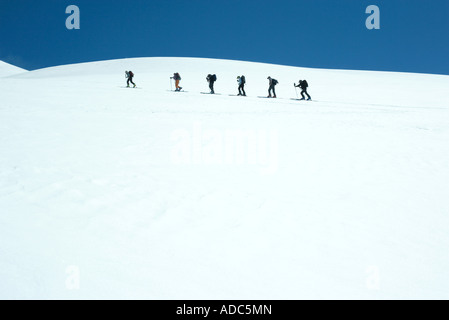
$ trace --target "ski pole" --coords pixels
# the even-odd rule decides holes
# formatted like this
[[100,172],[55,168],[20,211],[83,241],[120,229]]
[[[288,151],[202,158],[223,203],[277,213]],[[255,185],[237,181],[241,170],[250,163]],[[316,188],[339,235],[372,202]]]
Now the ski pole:
[[172,86],[172,78],[170,78],[170,87],[171,91],[173,91]]
[[298,100],[299,98],[296,85],[294,84],[296,94],[297,98]]

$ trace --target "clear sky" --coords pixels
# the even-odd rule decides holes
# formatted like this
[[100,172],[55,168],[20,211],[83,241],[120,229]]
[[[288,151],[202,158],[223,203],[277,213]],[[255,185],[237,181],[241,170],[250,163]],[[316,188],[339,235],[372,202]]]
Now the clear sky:
[[[28,69],[34,69],[63,64],[132,57],[171,56],[220,58],[310,67],[415,72],[449,74],[449,0],[257,0],[127,0],[0,0],[0,60]],[[68,16],[65,12],[67,5],[77,5],[81,13],[81,30],[67,30],[65,23]],[[365,12],[368,5],[377,5],[380,9],[380,30],[368,30],[364,23],[368,16]]]

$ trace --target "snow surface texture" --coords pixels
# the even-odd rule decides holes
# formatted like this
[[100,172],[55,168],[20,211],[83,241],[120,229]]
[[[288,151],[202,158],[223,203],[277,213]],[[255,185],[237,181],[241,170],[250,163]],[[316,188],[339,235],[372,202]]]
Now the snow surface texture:
[[22,69],[7,63],[0,61],[0,77],[3,77],[10,76],[22,73],[27,72],[27,70]]
[[[83,298],[215,299],[384,299],[449,298],[449,77],[435,75],[310,69],[234,61],[181,58],[142,58],[62,66],[11,75],[11,68],[0,67],[0,298],[78,299]],[[310,96],[318,101],[298,102],[293,84],[300,79],[308,79]],[[277,100],[256,98],[267,95],[268,75],[278,80]],[[170,92],[170,75],[180,72],[185,93]],[[223,95],[200,95],[207,90],[206,74],[217,73],[216,92]],[[246,75],[248,97],[228,96],[237,93],[237,75]],[[132,70],[139,89],[125,89],[124,70]]]

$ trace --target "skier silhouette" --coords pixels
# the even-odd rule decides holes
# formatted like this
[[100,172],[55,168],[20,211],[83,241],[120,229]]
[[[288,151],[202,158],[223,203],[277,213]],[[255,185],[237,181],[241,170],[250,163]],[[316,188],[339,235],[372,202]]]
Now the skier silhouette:
[[174,73],[173,77],[170,78],[175,80],[175,84],[176,90],[174,91],[179,91],[183,88],[179,86],[179,83],[181,79],[181,75],[180,77],[179,73]]
[[238,89],[239,91],[238,95],[241,96],[246,96],[246,92],[245,92],[244,88],[246,81],[245,76],[243,75],[237,77],[237,81],[239,85]]
[[[268,98],[272,98],[270,97],[276,98],[275,87],[278,83],[279,82],[275,79],[271,78],[271,76],[270,75],[267,79],[269,80]],[[272,91],[273,95],[272,97],[271,93]]]
[[298,85],[294,84],[295,87],[298,87],[302,89],[301,92],[301,96],[303,97],[299,100],[305,100],[305,98],[304,94],[306,94],[308,98],[307,100],[309,101],[311,100],[311,96],[307,93],[308,84],[306,80],[299,80],[299,81]]
[[212,94],[216,93],[214,91],[214,83],[217,79],[216,75],[214,73],[213,75],[209,74],[208,75],[206,78],[206,79],[209,83],[209,87],[211,91],[210,93]]
[[127,79],[127,87],[130,87],[130,81],[133,85],[135,89],[136,85],[133,81],[132,78],[133,80],[134,75],[132,71],[125,71],[125,76]]

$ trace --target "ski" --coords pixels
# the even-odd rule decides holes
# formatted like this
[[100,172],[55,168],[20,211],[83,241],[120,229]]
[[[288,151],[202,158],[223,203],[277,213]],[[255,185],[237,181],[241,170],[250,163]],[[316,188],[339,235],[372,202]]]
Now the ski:
[[311,102],[315,100],[298,99],[296,98],[292,98],[289,100],[300,101],[306,101],[307,103],[307,101]]
[[216,93],[204,92],[199,92],[202,94],[218,95],[222,95],[220,93]]

